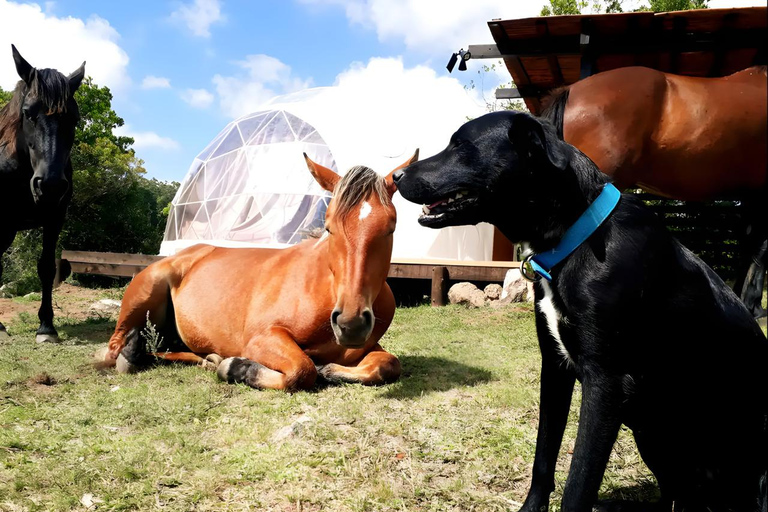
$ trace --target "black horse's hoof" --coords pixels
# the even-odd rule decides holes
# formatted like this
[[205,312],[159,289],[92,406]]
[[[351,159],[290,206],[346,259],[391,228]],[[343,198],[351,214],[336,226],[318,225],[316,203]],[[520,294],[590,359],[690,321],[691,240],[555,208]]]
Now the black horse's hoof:
[[41,343],[58,343],[61,341],[57,334],[36,334],[36,342]]

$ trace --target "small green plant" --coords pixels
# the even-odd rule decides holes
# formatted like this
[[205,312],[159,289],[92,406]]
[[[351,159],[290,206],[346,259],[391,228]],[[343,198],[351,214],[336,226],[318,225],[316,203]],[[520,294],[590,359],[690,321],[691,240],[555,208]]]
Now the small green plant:
[[145,328],[141,331],[140,335],[146,340],[146,351],[151,354],[156,354],[160,352],[160,348],[162,344],[163,339],[157,330],[156,326],[149,318],[149,311],[147,311]]

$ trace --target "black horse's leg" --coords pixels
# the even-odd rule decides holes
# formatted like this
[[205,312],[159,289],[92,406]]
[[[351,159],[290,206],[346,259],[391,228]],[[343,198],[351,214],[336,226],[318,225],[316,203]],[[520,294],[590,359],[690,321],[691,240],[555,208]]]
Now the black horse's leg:
[[41,255],[38,261],[38,275],[41,281],[42,293],[41,305],[38,314],[41,323],[36,334],[36,341],[41,342],[59,342],[58,334],[53,325],[52,291],[56,270],[55,265],[55,250],[63,223],[63,214],[60,219],[45,225],[43,229],[43,246]]
[[[1,258],[4,253],[10,246],[15,238],[16,232],[15,230],[9,230],[3,229],[0,233],[0,281],[1,283],[3,270],[2,265],[2,260]],[[8,336],[5,326],[0,322],[0,338]]]
[[768,193],[763,193],[757,197],[743,202],[744,213],[747,226],[745,235],[740,248],[742,263],[734,289],[754,318],[766,317],[766,310],[762,308],[761,302],[766,270],[766,241],[768,237],[768,221],[765,217],[764,206]]
[[767,311],[761,306],[762,293],[765,284],[766,266],[768,259],[768,240],[764,240],[757,252],[753,257],[745,278],[740,297],[755,318],[766,317]]

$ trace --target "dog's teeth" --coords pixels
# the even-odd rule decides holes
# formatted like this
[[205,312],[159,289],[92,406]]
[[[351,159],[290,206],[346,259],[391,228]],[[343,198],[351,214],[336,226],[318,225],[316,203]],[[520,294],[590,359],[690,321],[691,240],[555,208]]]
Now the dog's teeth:
[[430,210],[428,206],[424,205],[423,205],[422,209],[422,213],[425,215],[429,215],[430,214]]
[[448,204],[452,203],[454,200],[454,198],[449,198],[447,201]]

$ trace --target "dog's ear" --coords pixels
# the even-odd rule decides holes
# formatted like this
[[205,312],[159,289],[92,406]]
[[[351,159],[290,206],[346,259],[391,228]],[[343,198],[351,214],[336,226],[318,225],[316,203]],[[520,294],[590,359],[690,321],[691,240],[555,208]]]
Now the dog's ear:
[[514,116],[508,135],[509,139],[515,150],[521,158],[541,163],[547,162],[553,167],[563,171],[568,165],[569,159],[568,154],[564,151],[565,145],[557,136],[554,128],[529,115],[521,114]]

